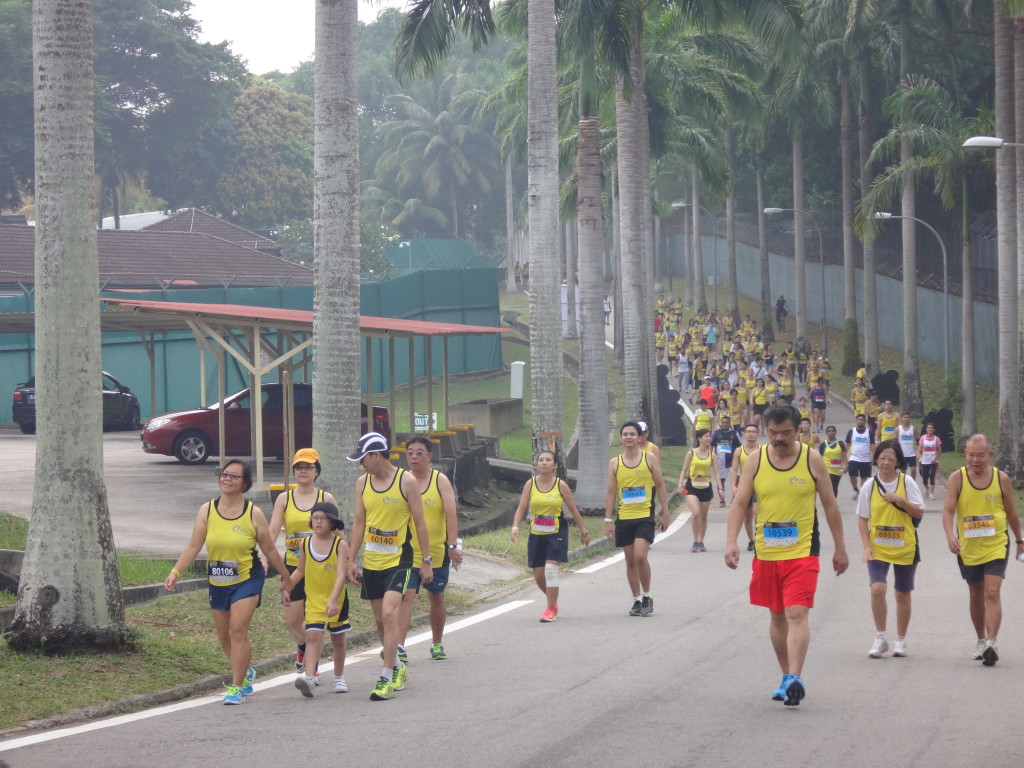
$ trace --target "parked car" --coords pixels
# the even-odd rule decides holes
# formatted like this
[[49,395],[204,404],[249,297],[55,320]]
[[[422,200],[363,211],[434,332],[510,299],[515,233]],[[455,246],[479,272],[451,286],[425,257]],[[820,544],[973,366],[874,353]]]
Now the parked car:
[[[133,430],[138,430],[141,425],[139,400],[127,386],[123,385],[109,373],[102,371],[103,415],[103,429],[119,428]],[[24,434],[34,434],[36,430],[36,401],[35,378],[33,375],[27,382],[17,385],[13,394],[12,412],[14,420]]]
[[[220,402],[205,408],[163,414],[150,420],[141,434],[144,452],[172,456],[184,464],[201,464],[220,452],[218,440],[218,414]],[[247,388],[224,398],[226,455],[247,457],[251,452],[251,390]],[[268,456],[283,456],[283,410],[281,384],[271,383],[261,386],[263,426],[263,453]],[[296,383],[294,387],[294,437],[296,449],[312,446],[312,388],[310,384]],[[389,412],[384,406],[374,406],[374,429],[391,439]],[[367,431],[367,406],[361,404],[362,430]]]

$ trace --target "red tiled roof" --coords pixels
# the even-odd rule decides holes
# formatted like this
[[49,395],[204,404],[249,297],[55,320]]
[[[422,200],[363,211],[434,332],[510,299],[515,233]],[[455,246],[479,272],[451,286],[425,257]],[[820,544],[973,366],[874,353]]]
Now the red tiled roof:
[[[153,289],[176,286],[201,287],[223,287],[227,281],[234,286],[250,286],[313,285],[313,270],[267,253],[244,247],[207,234],[152,231],[98,230],[98,241],[100,281],[108,288],[144,288]],[[34,284],[34,227],[8,225],[0,227],[0,284]]]
[[268,238],[196,208],[188,208],[159,221],[142,228],[146,231],[183,232],[208,234],[248,248],[260,250],[276,250],[278,246],[276,242]]

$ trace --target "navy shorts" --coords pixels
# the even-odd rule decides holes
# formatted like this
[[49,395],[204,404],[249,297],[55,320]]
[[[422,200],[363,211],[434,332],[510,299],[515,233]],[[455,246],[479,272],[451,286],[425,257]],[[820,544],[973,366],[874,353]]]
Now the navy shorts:
[[655,535],[655,524],[654,515],[648,517],[633,519],[617,519],[615,525],[615,545],[619,548],[633,545],[638,538],[653,543]]
[[890,566],[891,564],[894,576],[894,589],[899,592],[908,593],[914,591],[915,576],[917,563],[907,565],[893,564],[881,560],[873,559],[867,562],[867,568],[869,579],[869,584],[880,583],[886,584]]
[[958,555],[957,559],[961,574],[963,579],[970,585],[981,584],[984,580],[985,576],[997,576],[1004,579],[1008,560],[1008,557],[990,561],[981,564],[970,566],[964,564],[961,557]]
[[548,561],[567,562],[568,558],[568,527],[563,521],[558,532],[547,534],[540,534],[530,533],[527,544],[528,554],[528,567],[533,568],[543,567]]
[[403,595],[408,587],[413,569],[409,567],[396,567],[384,570],[375,570],[363,569],[362,577],[361,598],[367,600],[378,600],[383,598],[387,592],[397,592]]
[[848,475],[851,477],[857,477],[867,479],[871,477],[871,462],[862,462],[850,460],[847,466]]
[[422,584],[419,568],[413,568],[411,570],[407,591],[417,592],[421,587],[431,594],[442,594],[446,587],[450,577],[450,562],[441,566],[433,568],[433,576],[432,581],[426,584]]
[[[303,579],[294,586],[290,594],[290,601],[304,601],[306,597]],[[286,564],[289,574],[293,574],[299,566]]]
[[219,586],[209,585],[209,601],[211,610],[228,611],[235,602],[254,596],[258,596],[257,607],[260,603],[265,580],[265,573],[259,565],[258,570],[254,570],[248,579],[239,583],[227,586]]

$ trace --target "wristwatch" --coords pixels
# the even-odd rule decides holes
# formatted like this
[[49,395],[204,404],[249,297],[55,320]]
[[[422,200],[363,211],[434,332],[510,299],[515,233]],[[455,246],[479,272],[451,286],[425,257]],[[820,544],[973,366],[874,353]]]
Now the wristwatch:
[[454,543],[446,543],[447,549],[450,550],[454,550],[458,547],[457,543],[453,544]]
[[427,556],[422,558],[422,563],[425,565],[432,565],[433,560],[432,556]]

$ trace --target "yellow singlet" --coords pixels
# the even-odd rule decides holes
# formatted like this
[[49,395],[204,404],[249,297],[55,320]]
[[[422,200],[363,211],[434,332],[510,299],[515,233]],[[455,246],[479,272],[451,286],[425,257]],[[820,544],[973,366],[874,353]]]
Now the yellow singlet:
[[843,470],[841,442],[837,440],[831,443],[826,443],[822,454],[829,472],[832,475],[841,475]]
[[[875,560],[902,565],[910,565],[920,560],[919,556],[916,527],[917,520],[901,509],[881,498],[883,490],[877,476],[873,479],[870,500],[870,516],[868,520],[872,547]],[[895,492],[907,499],[905,474],[900,472],[897,477]]]
[[972,566],[1008,557],[1009,538],[1007,533],[1006,516],[999,479],[999,470],[991,467],[992,479],[986,488],[976,488],[970,481],[966,467],[959,469],[961,476],[961,487],[957,500],[957,532],[961,548],[960,557],[965,565]]
[[710,429],[711,425],[711,411],[702,409],[695,412],[694,421],[694,430],[705,429]]
[[[287,502],[283,520],[285,532],[285,561],[287,565],[298,566],[299,557],[304,539],[312,535],[313,531],[309,523],[310,511],[299,509],[295,503],[294,496],[294,489],[290,489],[287,493]],[[318,488],[315,503],[323,502],[324,492]]]
[[624,455],[618,455],[615,474],[618,492],[618,517],[623,520],[636,519],[652,516],[654,511],[654,480],[647,461],[647,454],[641,453],[641,459],[637,466],[631,467],[625,464]]
[[890,417],[883,412],[878,418],[878,426],[880,435],[879,440],[891,439],[896,437],[896,428],[899,422],[899,416],[893,413]]
[[367,473],[362,494],[365,516],[363,567],[367,570],[380,571],[398,567],[411,567],[413,560],[411,517],[407,500],[401,489],[401,478],[405,471],[398,467],[391,484],[381,492],[373,488],[371,476]]
[[754,389],[752,394],[753,404],[756,405],[766,405],[767,403],[768,394],[766,389]]
[[691,486],[695,489],[706,489],[710,487],[711,483],[711,466],[713,453],[709,450],[707,458],[700,458],[695,449],[690,452],[691,457],[690,461],[688,478]]
[[339,565],[338,548],[340,541],[339,537],[333,536],[328,552],[323,555],[317,554],[313,548],[313,537],[306,537],[302,546],[305,550],[306,558],[304,576],[306,598],[305,607],[305,620],[307,624],[334,622],[338,621],[346,596],[346,587],[343,585],[338,601],[338,613],[329,617],[325,611],[337,578]]
[[770,460],[767,446],[761,446],[758,466],[754,478],[754,488],[758,501],[758,512],[755,524],[755,552],[758,559],[770,561],[789,560],[819,554],[819,530],[815,504],[816,496],[815,480],[810,470],[810,449],[799,443],[799,453],[791,469],[781,470],[773,466]]
[[217,498],[209,502],[207,517],[206,547],[208,555],[208,577],[210,585],[217,587],[229,586],[246,581],[254,571],[263,572],[257,556],[256,530],[252,518],[253,502],[245,501],[242,514],[238,518],[230,519],[223,518],[217,509]]
[[549,535],[559,532],[561,525],[563,498],[561,494],[559,481],[556,477],[553,484],[549,490],[543,491],[539,488],[536,477],[531,481],[530,502],[531,523],[530,532],[537,535]]
[[[439,470],[432,470],[427,488],[421,495],[425,522],[428,531],[429,551],[435,567],[441,567],[450,561],[447,548],[447,521],[438,484]],[[418,568],[422,566],[422,551],[418,542],[418,536],[414,525],[410,524],[410,531],[412,539],[413,555],[413,567]],[[418,485],[419,480],[414,477]]]

